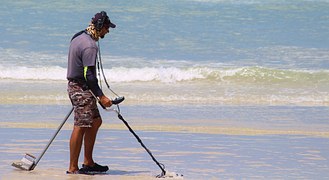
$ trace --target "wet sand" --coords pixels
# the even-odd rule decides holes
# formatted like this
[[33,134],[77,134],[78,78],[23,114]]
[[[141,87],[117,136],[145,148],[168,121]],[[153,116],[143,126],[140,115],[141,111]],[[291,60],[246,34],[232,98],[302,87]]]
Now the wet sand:
[[[185,179],[322,179],[329,176],[329,142],[328,107],[276,106],[123,106],[122,112],[125,118],[159,162],[164,164],[167,171],[183,174]],[[107,174],[90,176],[84,175],[66,175],[69,161],[69,140],[72,127],[72,116],[68,121],[35,169],[30,172],[18,170],[11,166],[12,162],[19,161],[26,152],[38,157],[64,117],[70,108],[70,105],[2,105],[0,109],[1,118],[0,125],[0,179],[134,179],[154,179],[161,171],[134,137],[114,114],[101,111],[103,119],[103,124],[98,135],[95,147],[94,160],[100,164],[111,167]],[[80,161],[82,163],[82,150]]]
[[[239,135],[222,133],[218,134],[203,133],[147,131],[136,130],[136,132],[158,160],[166,166],[166,170],[184,175],[184,179],[240,179],[244,178],[249,179],[322,179],[329,176],[329,142],[327,137],[309,135],[279,134],[249,134]],[[2,170],[0,175],[1,179],[119,179],[155,179],[156,175],[160,174],[160,170],[128,130],[101,129],[96,145],[95,154],[96,161],[101,164],[106,164],[110,166],[110,170],[107,174],[90,176],[84,175],[66,175],[65,172],[68,165],[68,141],[70,134],[70,130],[64,129],[60,133],[36,168],[29,172],[17,170],[9,165],[14,161],[20,160],[26,152],[38,156],[56,129],[50,128],[11,128],[0,128],[1,137],[7,136],[1,140],[1,163],[0,167]]]

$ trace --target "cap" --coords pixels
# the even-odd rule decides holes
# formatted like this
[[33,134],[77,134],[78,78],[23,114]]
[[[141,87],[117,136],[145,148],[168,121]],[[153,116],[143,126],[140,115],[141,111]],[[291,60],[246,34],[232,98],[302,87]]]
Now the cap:
[[92,18],[92,22],[95,26],[97,30],[99,30],[103,27],[105,26],[108,27],[115,28],[116,26],[115,24],[111,22],[105,11],[101,11],[100,13],[96,13],[94,17]]

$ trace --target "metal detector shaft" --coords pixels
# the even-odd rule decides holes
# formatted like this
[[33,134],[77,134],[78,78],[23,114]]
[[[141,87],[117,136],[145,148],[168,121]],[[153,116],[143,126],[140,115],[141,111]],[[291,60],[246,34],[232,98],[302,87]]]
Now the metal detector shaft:
[[158,162],[153,155],[149,149],[147,148],[139,137],[133,130],[129,125],[127,121],[125,120],[124,119],[121,114],[117,111],[113,109],[117,114],[119,119],[122,120],[122,121],[126,126],[129,130],[135,137],[144,149],[145,149],[152,159],[158,166],[161,169],[162,173],[162,174],[158,176],[160,177],[164,176],[166,173],[165,168],[164,170],[164,165]]
[[66,122],[69,117],[72,113],[74,109],[73,105],[71,109],[69,112],[66,116],[63,121],[59,126],[57,130],[54,134],[52,138],[49,141],[45,148],[41,154],[35,162],[33,166],[31,168],[32,171],[39,162],[51,144],[56,137],[59,132],[63,126]]
[[[141,145],[147,152],[155,163],[158,165],[162,172],[162,174],[156,177],[164,177],[166,174],[166,172],[163,164],[159,163],[155,158],[149,149],[147,148],[139,137],[133,130],[129,125],[127,121],[123,118],[119,111],[115,110],[116,109],[107,108],[101,103],[99,98],[96,97],[94,93],[90,90],[90,92],[98,102],[104,110],[109,111],[113,111],[117,113],[118,117],[126,126],[129,130],[135,137]],[[117,105],[119,109],[119,107],[118,104],[122,102],[124,99],[124,97],[117,97],[116,99],[112,100],[112,104]]]

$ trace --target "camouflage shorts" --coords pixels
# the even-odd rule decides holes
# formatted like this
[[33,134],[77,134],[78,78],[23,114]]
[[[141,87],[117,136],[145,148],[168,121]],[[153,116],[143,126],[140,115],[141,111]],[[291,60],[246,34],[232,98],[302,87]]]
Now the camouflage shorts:
[[68,89],[67,89],[69,97],[74,107],[74,124],[75,126],[84,127],[92,127],[93,120],[100,119],[100,116],[99,111],[97,107],[96,100],[93,96],[89,91],[90,90],[83,90],[82,86],[78,83],[69,81],[68,85]]

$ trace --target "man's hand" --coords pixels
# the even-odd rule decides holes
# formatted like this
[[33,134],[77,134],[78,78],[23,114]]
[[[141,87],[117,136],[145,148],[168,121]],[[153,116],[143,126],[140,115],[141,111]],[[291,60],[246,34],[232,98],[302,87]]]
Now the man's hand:
[[103,106],[108,107],[110,107],[112,105],[112,101],[104,95],[100,97],[100,102]]

